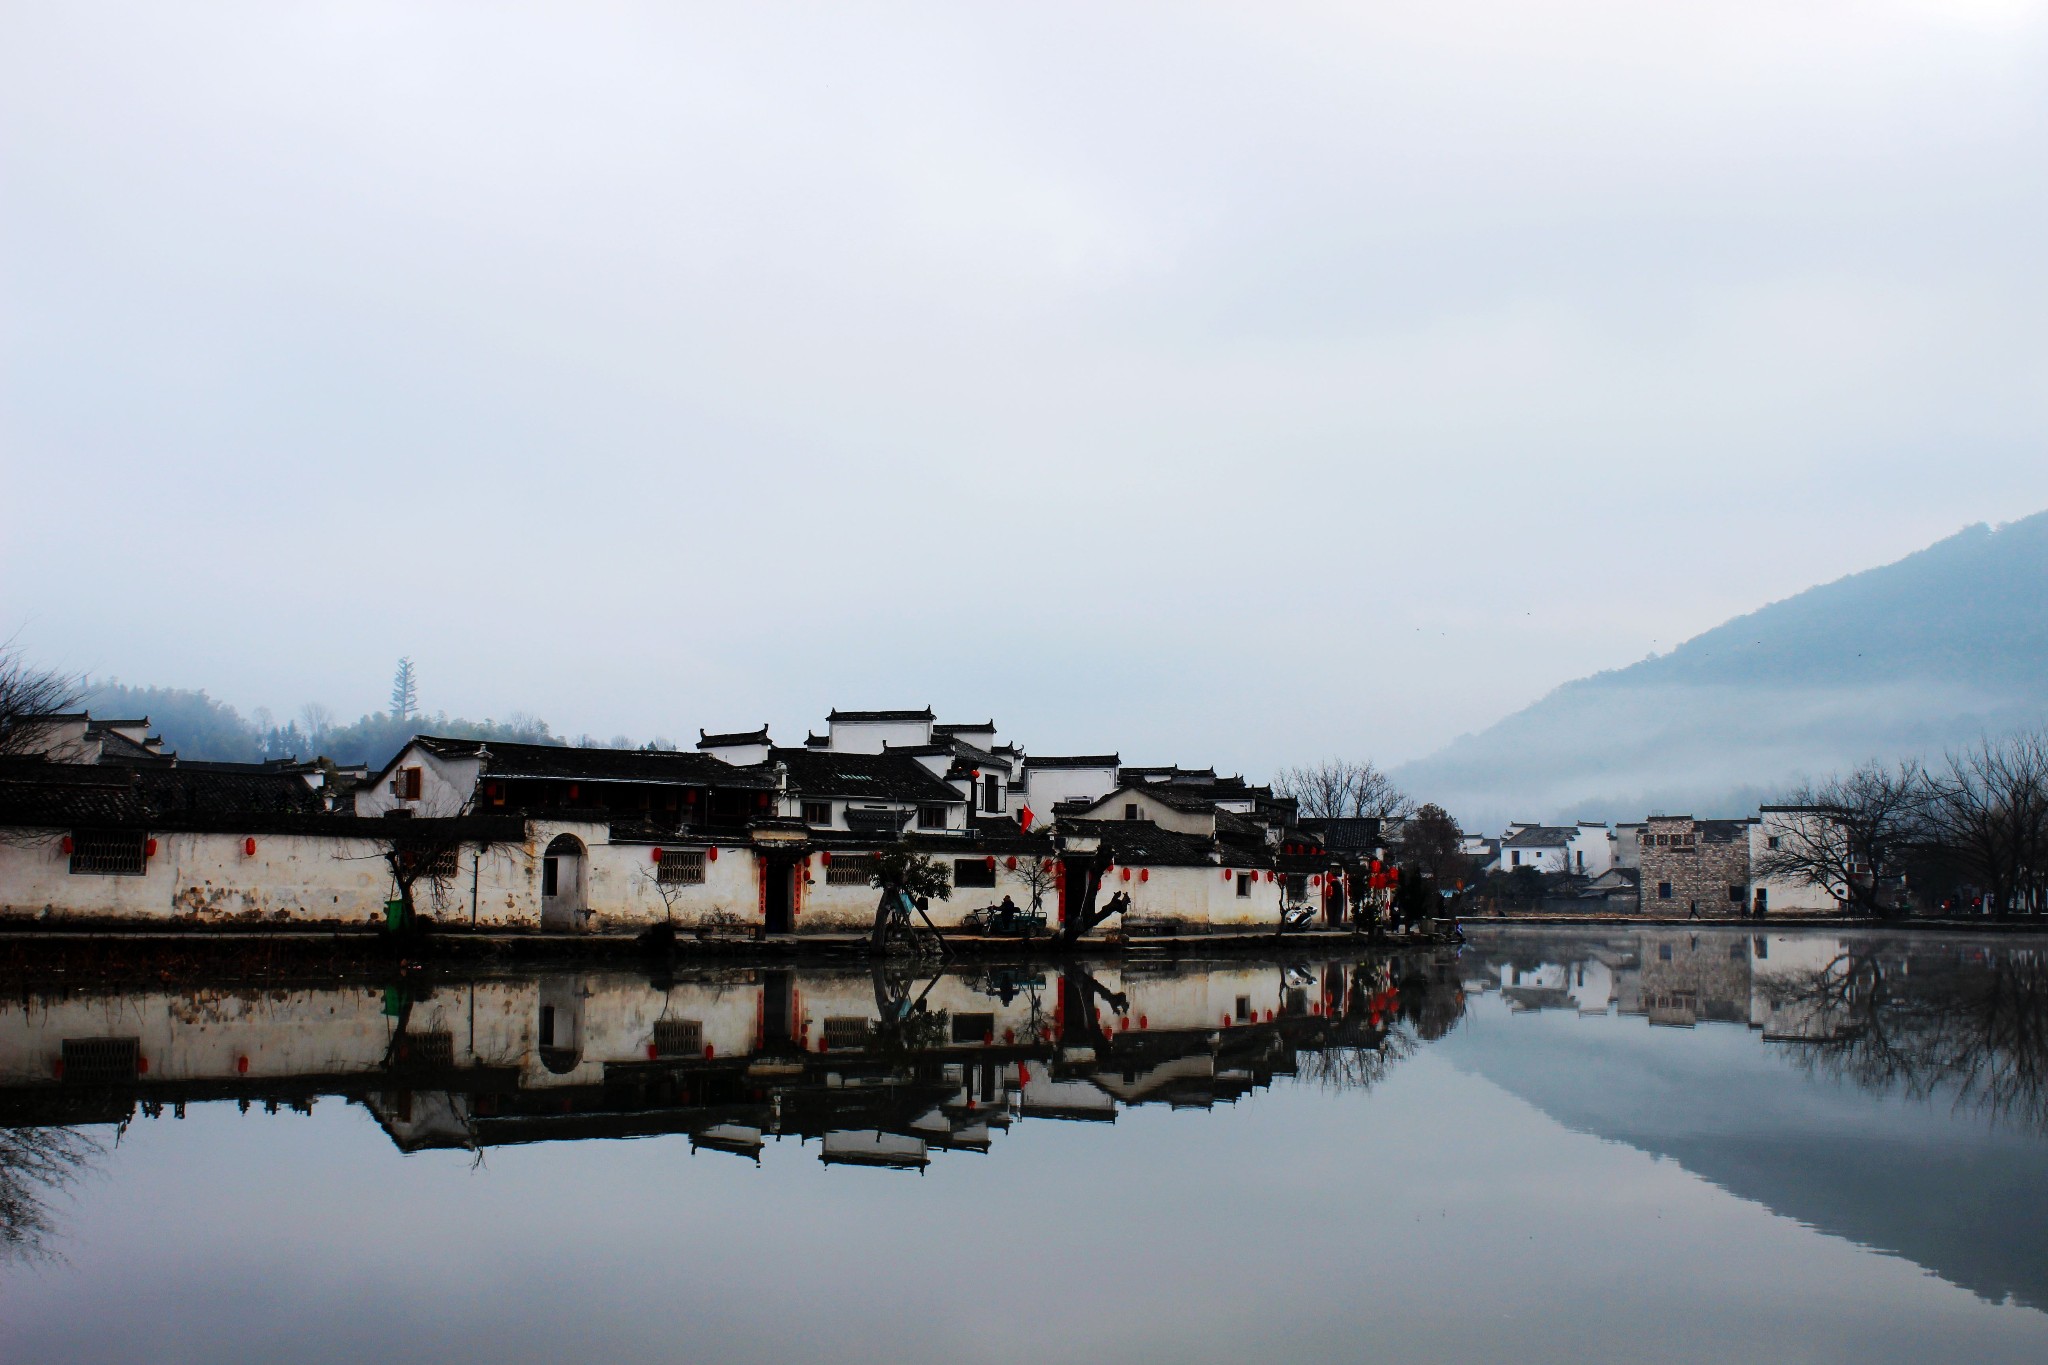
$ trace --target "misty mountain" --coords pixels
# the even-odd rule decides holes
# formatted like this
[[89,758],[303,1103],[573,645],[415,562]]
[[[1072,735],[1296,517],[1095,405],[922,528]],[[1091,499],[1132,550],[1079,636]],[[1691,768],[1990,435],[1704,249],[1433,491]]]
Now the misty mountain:
[[[369,713],[352,722],[337,724],[327,720],[319,707],[308,707],[306,716],[279,725],[261,708],[250,718],[203,690],[127,685],[112,679],[87,686],[83,704],[98,718],[149,718],[152,731],[163,736],[166,750],[188,760],[252,762],[281,758],[311,759],[322,755],[344,764],[363,763],[377,769],[390,760],[414,734],[425,733],[465,739],[501,740],[540,744],[567,744],[571,741],[553,734],[545,720],[516,715],[503,722],[490,719],[472,721],[440,713],[416,714],[402,720],[388,713]],[[624,739],[613,741],[615,747],[630,747]],[[587,735],[576,743],[596,745]]]
[[1738,815],[1803,776],[1818,776],[1874,757],[1937,756],[1944,750],[2048,719],[2048,512],[1995,528],[1977,524],[1904,559],[1813,588],[1716,627],[1659,656],[1563,685],[1525,709],[1393,774],[1411,793],[1449,806],[1470,826],[1490,828],[1509,818],[1632,818],[1653,810]]

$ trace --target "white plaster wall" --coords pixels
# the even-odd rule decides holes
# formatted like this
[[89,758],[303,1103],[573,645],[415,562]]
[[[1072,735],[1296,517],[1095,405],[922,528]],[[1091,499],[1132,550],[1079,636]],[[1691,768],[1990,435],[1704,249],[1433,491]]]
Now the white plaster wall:
[[864,754],[881,754],[887,746],[921,746],[931,743],[931,723],[923,721],[889,722],[855,722],[840,721],[829,724],[830,748],[837,752]]
[[[475,792],[482,765],[476,757],[443,758],[416,744],[408,744],[382,781],[367,782],[354,793],[357,815],[380,816],[393,809],[410,809],[420,816],[450,816],[460,813]],[[389,790],[403,767],[416,766],[422,768],[422,795],[418,801],[403,801]]]
[[1615,864],[1615,840],[1606,826],[1579,826],[1566,850],[1571,859],[1571,871],[1582,873],[1589,878],[1597,877],[1612,869]]
[[1117,768],[1108,766],[1096,768],[1034,768],[1026,764],[1026,785],[1012,789],[1009,813],[1014,815],[1024,805],[1030,806],[1039,822],[1052,820],[1055,803],[1079,799],[1093,802],[1101,799],[1119,786]]
[[1748,888],[1749,904],[1753,906],[1756,890],[1761,887],[1767,892],[1767,913],[1834,913],[1840,909],[1840,902],[1830,890],[1799,879],[1757,876],[1755,872],[1759,859],[1767,855],[1771,838],[1783,838],[1804,827],[1808,838],[1815,837],[1814,823],[1818,817],[1804,813],[1784,811],[1764,811],[1748,831],[1752,879]]
[[1176,809],[1140,788],[1123,788],[1109,794],[1088,811],[1086,818],[1104,820],[1123,820],[1127,818],[1127,807],[1135,805],[1138,809],[1140,817],[1170,831],[1212,838],[1215,832],[1215,818],[1212,811],[1189,812]]

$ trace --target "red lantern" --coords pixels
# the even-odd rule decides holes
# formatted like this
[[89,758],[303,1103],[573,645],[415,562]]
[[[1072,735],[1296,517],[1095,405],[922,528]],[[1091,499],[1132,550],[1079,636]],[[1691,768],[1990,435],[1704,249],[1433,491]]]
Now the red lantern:
[[60,840],[60,850],[66,855],[70,855],[73,851],[74,846],[72,836],[66,835]]
[[158,849],[158,844],[156,838],[151,838],[146,841],[145,853],[147,857],[152,857],[156,856]]
[[821,852],[820,857],[821,865],[828,867],[832,864],[832,856],[829,850]]
[[650,1042],[646,1047],[646,1056],[649,1061],[657,1060],[659,1054],[658,1049],[656,1044]]
[[1017,868],[1017,859],[1013,854],[1006,859],[1006,868],[1013,871]]
[[1322,882],[1321,874],[1314,874],[1311,878],[1311,884],[1319,887]]
[[715,862],[719,857],[719,847],[713,846],[708,849],[708,859]]
[[651,861],[658,864],[662,861],[663,855],[663,849],[656,847],[651,850]]
[[1226,868],[1222,870],[1222,879],[1227,882],[1232,879],[1233,873],[1232,869]]
[[706,1044],[704,1048],[704,1056],[707,1060],[713,1058],[714,1054],[714,1046],[710,1044]]
[[1141,869],[1139,875],[1140,882],[1149,881],[1149,869]]
[[575,783],[570,783],[568,791],[569,799],[574,800],[579,799],[580,789],[580,785]]
[[991,872],[996,868],[996,859],[992,854],[986,857],[986,866]]
[[1121,880],[1128,881],[1131,877],[1131,869],[1127,867],[1121,870]]
[[698,792],[694,789],[686,789],[683,793],[683,799],[686,804],[695,804],[698,797]]
[[253,856],[256,851],[256,840],[252,837],[247,837],[244,842],[244,852],[245,856]]
[[1142,1013],[1138,1018],[1138,1026],[1141,1030],[1148,1028],[1148,1017]]

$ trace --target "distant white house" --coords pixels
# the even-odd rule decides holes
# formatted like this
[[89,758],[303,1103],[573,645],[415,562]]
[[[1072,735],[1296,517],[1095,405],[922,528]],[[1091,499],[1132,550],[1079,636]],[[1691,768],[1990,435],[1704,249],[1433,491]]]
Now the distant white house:
[[1569,874],[1597,878],[1615,866],[1615,838],[1605,824],[1585,822],[1572,826],[1549,826],[1519,823],[1511,824],[1501,840],[1494,870],[1511,872],[1523,866],[1544,874]]

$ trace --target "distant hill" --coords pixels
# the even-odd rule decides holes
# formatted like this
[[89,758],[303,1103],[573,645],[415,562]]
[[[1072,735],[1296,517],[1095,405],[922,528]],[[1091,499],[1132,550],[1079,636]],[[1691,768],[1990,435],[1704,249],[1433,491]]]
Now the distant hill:
[[1803,775],[1818,775],[1874,757],[1925,755],[2048,720],[2048,512],[1998,527],[1973,526],[1899,561],[1816,587],[1709,630],[1663,655],[1566,684],[1533,705],[1392,774],[1408,791],[1448,806],[1472,827],[1489,828],[1509,818],[1629,818],[1657,809],[1705,814],[1738,814]]

